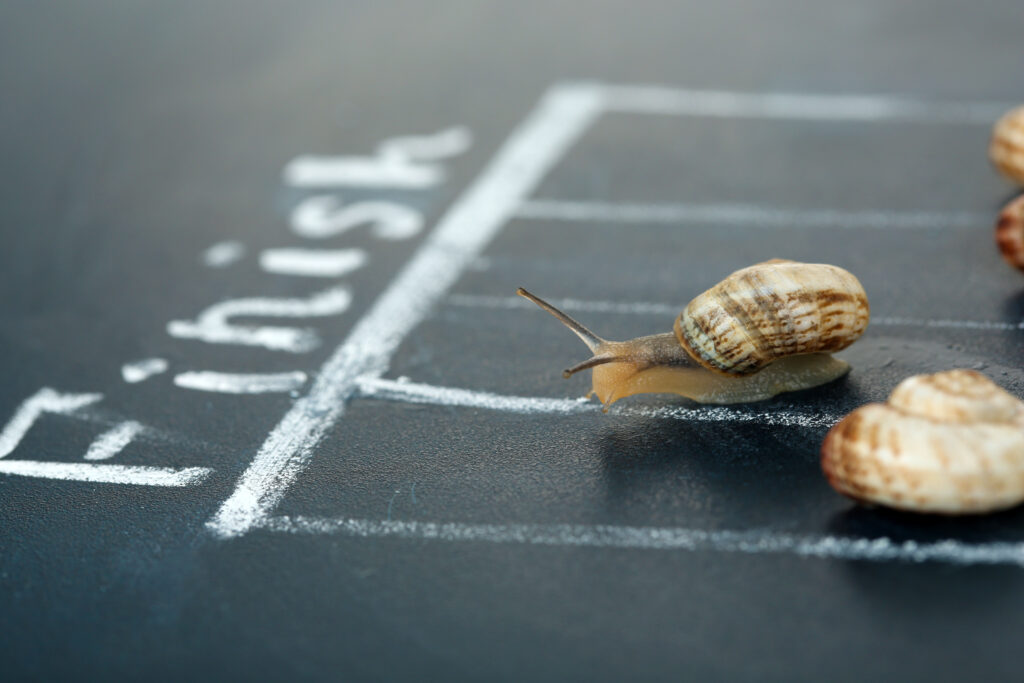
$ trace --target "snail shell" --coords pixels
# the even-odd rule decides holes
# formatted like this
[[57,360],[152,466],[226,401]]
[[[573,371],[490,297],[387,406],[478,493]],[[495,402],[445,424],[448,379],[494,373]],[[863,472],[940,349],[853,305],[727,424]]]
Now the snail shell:
[[1000,213],[996,224],[995,237],[996,242],[1005,261],[1012,266],[1024,271],[1024,194],[1006,204]]
[[691,301],[677,319],[674,328],[678,340],[694,359],[709,370],[740,376],[757,372],[779,358],[801,354],[837,352],[852,344],[865,331],[869,318],[869,306],[866,294],[858,279],[842,268],[825,264],[809,264],[775,259],[739,270]]
[[643,337],[621,342],[604,340],[550,304],[521,288],[517,292],[558,318],[585,342],[594,355],[562,373],[565,377],[593,367],[593,392],[606,407],[625,396],[646,393],[676,393],[704,403],[737,403],[764,400],[779,393],[819,386],[847,373],[850,365],[829,355],[851,344],[866,328],[870,311],[864,290],[853,275],[835,266],[794,262],[774,259],[738,271],[694,299],[676,320],[674,332]]
[[936,374],[911,377],[896,387],[886,404],[871,404],[858,408],[831,429],[822,446],[822,467],[831,485],[840,492],[857,500],[911,511],[956,514],[980,513],[1009,508],[1024,502],[1024,404],[977,371],[953,370]]
[[1024,107],[1020,107],[1010,111],[1000,118],[994,126],[989,149],[989,157],[993,164],[1003,175],[1019,184],[1024,185]]

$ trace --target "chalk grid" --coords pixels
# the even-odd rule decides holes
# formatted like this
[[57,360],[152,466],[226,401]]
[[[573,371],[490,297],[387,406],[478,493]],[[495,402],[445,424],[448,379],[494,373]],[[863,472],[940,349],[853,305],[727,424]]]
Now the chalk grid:
[[[611,205],[530,200],[531,193],[603,113],[833,121],[989,124],[1009,107],[1001,103],[941,103],[885,97],[758,94],[569,82],[553,86],[441,220],[411,259],[323,366],[309,392],[298,400],[268,437],[226,501],[206,525],[211,534],[227,540],[257,529],[295,533],[550,545],[787,554],[799,556],[886,561],[938,561],[959,564],[1024,564],[1024,543],[970,544],[952,540],[923,543],[818,535],[785,535],[770,531],[707,531],[699,529],[586,525],[492,525],[274,516],[274,509],[309,462],[323,435],[343,418],[348,400],[364,397],[512,412],[568,414],[598,409],[579,400],[507,396],[382,379],[399,345],[442,301],[472,262],[480,257],[508,221],[515,218],[671,222],[699,220],[737,224],[801,224],[848,228],[959,226],[976,224],[980,217],[971,213],[894,212],[782,211],[744,205]],[[661,409],[647,412],[658,417],[708,421],[750,421],[767,424],[817,428],[835,423],[839,416],[759,412],[725,407]],[[910,320],[893,318],[882,324],[1005,330],[1024,329],[1016,322]],[[660,312],[664,303],[564,302],[568,309]],[[513,308],[520,304],[514,299],[460,295],[450,301],[456,305]]]

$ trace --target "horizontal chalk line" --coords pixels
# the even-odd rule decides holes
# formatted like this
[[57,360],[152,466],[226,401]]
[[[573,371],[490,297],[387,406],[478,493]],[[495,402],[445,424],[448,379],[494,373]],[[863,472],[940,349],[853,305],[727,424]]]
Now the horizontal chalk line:
[[650,85],[598,85],[605,100],[606,110],[642,114],[736,118],[792,119],[834,121],[933,123],[958,124],[993,124],[1003,113],[1018,105],[1008,102],[943,102],[882,95],[829,95],[790,93],[764,93],[676,88]]
[[[600,404],[581,399],[569,399],[511,396],[484,392],[383,379],[371,376],[360,377],[357,383],[359,397],[419,404],[478,408],[522,414],[552,414],[561,415],[601,411]],[[807,414],[784,410],[760,411],[731,407],[710,405],[693,408],[679,406],[651,408],[635,407],[612,407],[608,414],[684,420],[694,422],[728,422],[751,423],[775,426],[793,426],[815,428],[827,428],[838,422],[839,416],[819,413]]]
[[194,371],[181,373],[175,376],[174,381],[176,386],[187,389],[228,394],[256,394],[289,392],[298,390],[307,382],[307,375],[300,371],[276,373],[227,373],[211,371]]
[[671,527],[640,527],[605,525],[535,524],[475,524],[304,517],[277,516],[264,519],[262,527],[272,531],[311,534],[335,534],[364,538],[385,538],[540,545],[661,550],[712,551],[754,554],[787,554],[811,558],[876,561],[937,562],[961,565],[984,564],[1009,564],[1024,566],[1024,544],[999,542],[972,544],[950,539],[934,542],[896,541],[886,538],[859,538],[825,535],[786,534],[767,531],[716,531]]
[[609,222],[639,224],[678,224],[685,223],[738,225],[770,228],[891,229],[925,229],[970,228],[990,225],[993,220],[991,215],[979,212],[952,211],[948,212],[867,210],[855,211],[824,209],[798,209],[771,207],[748,204],[691,204],[669,203],[661,204],[613,203],[589,201],[534,200],[523,203],[516,212],[516,217],[521,219],[581,222]]
[[8,474],[69,481],[173,487],[191,486],[200,483],[214,470],[209,468],[197,467],[179,469],[162,467],[117,465],[113,464],[69,463],[5,459],[0,461],[0,474]]
[[[548,299],[554,306],[568,312],[580,312],[622,314],[661,315],[677,316],[681,311],[682,305],[646,302],[618,302],[598,301],[563,298],[564,299]],[[984,331],[1011,331],[1024,330],[1024,322],[981,321],[880,316],[871,316],[870,325],[964,329]],[[533,304],[519,296],[497,296],[454,294],[446,299],[450,305],[476,308],[540,310]]]

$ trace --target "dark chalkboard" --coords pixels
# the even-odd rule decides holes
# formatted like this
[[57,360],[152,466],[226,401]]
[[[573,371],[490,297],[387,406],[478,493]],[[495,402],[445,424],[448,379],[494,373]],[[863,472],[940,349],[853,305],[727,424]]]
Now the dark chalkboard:
[[[987,165],[990,123],[1024,93],[1019,36],[1024,18],[1016,1],[817,3],[249,3],[229,2],[25,4],[0,10],[0,533],[0,649],[6,679],[717,680],[1014,679],[1024,603],[1024,511],[973,519],[931,518],[858,507],[828,488],[817,455],[828,426],[910,374],[960,367],[979,368],[1013,393],[1024,395],[1024,278],[1001,262],[990,235],[996,211],[1016,190]],[[634,396],[605,414],[582,400],[588,377],[559,377],[586,349],[553,319],[513,294],[520,285],[547,297],[609,339],[667,331],[682,304],[735,269],[772,257],[839,264],[861,277],[872,303],[872,326],[843,356],[855,369],[840,382],[750,405],[710,408],[668,396]]]

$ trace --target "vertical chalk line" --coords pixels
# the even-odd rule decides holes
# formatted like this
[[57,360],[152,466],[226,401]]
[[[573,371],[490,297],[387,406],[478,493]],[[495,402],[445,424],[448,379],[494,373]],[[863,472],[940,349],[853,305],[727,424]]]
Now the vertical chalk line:
[[488,166],[447,212],[410,261],[324,365],[308,394],[297,401],[268,437],[226,501],[207,523],[208,530],[221,538],[236,537],[261,524],[305,466],[323,435],[343,414],[345,402],[356,390],[358,377],[382,375],[402,340],[416,327],[485,248],[547,173],[604,109],[601,89],[586,85],[556,87],[549,91],[530,115],[511,135]]

